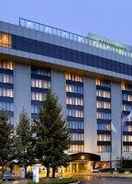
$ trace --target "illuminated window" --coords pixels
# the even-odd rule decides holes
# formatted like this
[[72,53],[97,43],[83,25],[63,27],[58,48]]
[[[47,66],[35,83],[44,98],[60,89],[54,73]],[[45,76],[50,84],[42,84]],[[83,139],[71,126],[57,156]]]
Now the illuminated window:
[[101,80],[97,79],[96,82],[96,86],[109,87],[110,89],[111,85],[111,82],[106,80]]
[[79,82],[83,82],[83,78],[81,76],[68,73],[69,74],[65,74],[65,79],[67,80]]
[[102,134],[98,134],[97,137],[97,141],[111,141],[111,135]]
[[83,88],[84,87],[75,85],[67,84],[66,84],[66,92],[76,93],[83,94]]
[[97,108],[110,109],[111,109],[111,103],[109,102],[97,101],[97,102],[96,106],[97,104]]
[[101,90],[97,90],[96,93],[97,96],[99,97],[110,98],[111,97],[111,93],[108,91]]
[[83,106],[83,98],[73,97],[67,97],[66,100],[66,104],[70,105],[74,105],[79,106],[77,105]]
[[124,135],[123,139],[125,143],[126,142],[132,142],[132,135]]
[[11,35],[7,34],[9,33],[4,33],[0,32],[0,47],[12,48],[11,47]]
[[50,87],[50,81],[37,79],[32,79],[32,87],[41,88],[49,89]]
[[122,100],[128,101],[132,101],[132,95],[124,94],[123,94],[122,98],[124,99]]
[[7,97],[13,97],[13,89],[0,88],[0,96]]
[[37,101],[44,101],[46,96],[46,94],[45,93],[33,92],[32,93],[32,100]]
[[71,153],[84,152],[84,145],[70,145],[69,153],[70,152]]

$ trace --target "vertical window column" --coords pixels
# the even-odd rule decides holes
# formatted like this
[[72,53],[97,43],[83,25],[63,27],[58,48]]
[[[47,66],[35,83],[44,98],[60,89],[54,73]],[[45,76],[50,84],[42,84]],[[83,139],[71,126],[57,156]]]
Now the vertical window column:
[[[0,110],[7,112],[7,115],[8,113],[10,123],[14,124],[13,120],[14,112],[14,81],[13,83],[14,79],[13,75],[14,71],[14,65],[13,61],[5,59],[2,59],[1,57],[0,62]],[[0,38],[1,39],[3,39],[4,38]],[[0,40],[1,43],[2,40]]]
[[[122,92],[122,114],[124,117],[128,115],[132,110],[132,84],[122,82],[121,86]],[[122,127],[123,125],[123,130],[122,134],[123,138],[122,141],[123,139],[123,152],[132,152],[132,121],[128,120],[130,121],[123,122]]]
[[72,153],[79,152],[83,152],[84,150],[84,105],[83,86],[83,78],[80,76],[75,74],[67,73],[65,75],[65,82],[66,100],[67,118],[69,129],[70,127],[71,138],[71,142],[69,152]]
[[102,80],[97,79],[96,82],[96,96],[97,102],[96,100],[97,115],[96,120],[97,118],[97,152],[100,153],[110,153],[111,155],[112,143],[111,126],[111,83],[110,81]]
[[39,112],[40,106],[41,106],[41,102],[45,100],[46,95],[51,86],[51,73],[50,69],[44,68],[45,69],[33,67],[31,69],[31,108],[32,118],[36,118],[36,117]]

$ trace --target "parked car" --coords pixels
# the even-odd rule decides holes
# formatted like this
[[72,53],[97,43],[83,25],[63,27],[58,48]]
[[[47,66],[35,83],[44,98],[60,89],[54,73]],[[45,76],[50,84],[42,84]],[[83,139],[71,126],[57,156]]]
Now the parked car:
[[13,176],[11,172],[9,171],[5,171],[3,175],[3,179],[2,177],[3,181],[8,181],[11,180],[9,181],[13,180]]

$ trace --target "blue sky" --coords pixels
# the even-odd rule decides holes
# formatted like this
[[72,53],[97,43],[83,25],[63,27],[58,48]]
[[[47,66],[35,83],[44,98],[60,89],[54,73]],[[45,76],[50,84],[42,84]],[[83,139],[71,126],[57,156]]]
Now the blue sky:
[[1,0],[0,5],[0,20],[8,21],[9,22],[18,23],[19,16],[37,21],[54,26],[77,33],[85,35],[90,32],[92,32],[102,36],[110,38],[113,40],[126,43],[132,45],[132,0]]

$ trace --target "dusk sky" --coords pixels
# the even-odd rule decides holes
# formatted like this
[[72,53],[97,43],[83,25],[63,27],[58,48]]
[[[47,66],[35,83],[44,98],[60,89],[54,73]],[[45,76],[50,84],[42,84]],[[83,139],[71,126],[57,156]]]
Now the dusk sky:
[[132,45],[132,0],[1,0],[0,20],[15,23],[17,24],[19,16],[22,17],[40,22],[46,24],[54,26],[73,32],[84,35],[87,35],[87,33],[92,32],[97,34],[111,39],[117,41],[127,43]]

